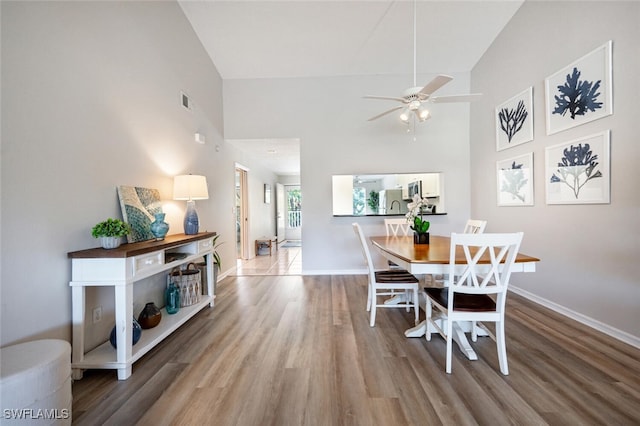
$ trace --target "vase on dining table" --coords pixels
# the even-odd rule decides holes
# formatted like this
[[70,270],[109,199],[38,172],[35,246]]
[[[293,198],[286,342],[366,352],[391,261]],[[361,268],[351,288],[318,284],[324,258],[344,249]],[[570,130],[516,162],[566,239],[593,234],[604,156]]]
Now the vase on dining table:
[[414,232],[414,244],[429,244],[429,233],[420,233]]

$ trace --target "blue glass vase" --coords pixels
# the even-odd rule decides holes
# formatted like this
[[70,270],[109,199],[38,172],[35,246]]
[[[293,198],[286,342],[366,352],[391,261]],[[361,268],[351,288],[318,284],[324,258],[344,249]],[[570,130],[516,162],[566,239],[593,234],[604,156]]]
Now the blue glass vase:
[[[134,345],[138,342],[140,338],[142,333],[142,329],[140,325],[134,317],[132,324],[132,345]],[[110,337],[110,342],[113,347],[117,349],[117,344],[116,327],[114,326],[111,332]]]
[[157,241],[163,240],[167,233],[169,229],[169,224],[164,221],[165,213],[157,213],[153,216],[155,217],[155,221],[150,224],[150,230],[152,234],[153,234]]
[[172,315],[178,312],[180,307],[180,291],[176,285],[171,281],[170,281],[165,291],[165,308],[168,314]]

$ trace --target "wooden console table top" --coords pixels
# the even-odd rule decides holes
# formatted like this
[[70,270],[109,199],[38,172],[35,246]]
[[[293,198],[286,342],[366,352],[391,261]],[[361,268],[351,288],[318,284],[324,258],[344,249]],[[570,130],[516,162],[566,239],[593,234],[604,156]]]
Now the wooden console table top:
[[71,252],[68,253],[68,258],[72,259],[91,258],[124,258],[131,257],[155,251],[167,249],[177,246],[215,236],[217,232],[203,232],[193,235],[178,234],[168,235],[161,241],[151,240],[133,243],[125,243],[117,248],[111,249],[105,249],[100,247]]

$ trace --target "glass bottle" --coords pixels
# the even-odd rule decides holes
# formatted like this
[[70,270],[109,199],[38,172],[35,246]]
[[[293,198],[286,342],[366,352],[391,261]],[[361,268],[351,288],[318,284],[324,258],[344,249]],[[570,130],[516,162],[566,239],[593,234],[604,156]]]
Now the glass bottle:
[[174,314],[178,312],[180,307],[180,292],[177,286],[173,282],[169,277],[169,282],[167,287],[165,291],[165,308],[168,314]]

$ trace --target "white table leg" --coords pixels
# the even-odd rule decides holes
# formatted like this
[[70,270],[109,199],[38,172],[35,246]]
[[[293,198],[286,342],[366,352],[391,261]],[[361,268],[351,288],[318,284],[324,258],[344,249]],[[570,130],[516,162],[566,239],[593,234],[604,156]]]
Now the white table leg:
[[427,325],[426,321],[421,321],[418,325],[406,330],[404,333],[406,337],[420,337],[425,336],[427,327]]
[[477,355],[473,349],[468,341],[464,332],[457,323],[454,323],[452,329],[453,334],[452,339],[457,343],[459,348],[468,359],[473,360],[478,360]]
[[[478,360],[477,355],[471,346],[464,332],[457,323],[453,323],[453,332],[452,339],[455,341],[462,352],[469,360]],[[407,329],[404,333],[406,337],[421,337],[426,334],[427,326],[427,321],[422,321],[421,323],[414,327]],[[442,328],[441,322],[439,325]],[[442,320],[435,320],[438,321]]]
[[383,302],[386,305],[393,305],[402,303],[406,302],[406,298],[405,293],[399,293],[387,299]]
[[117,370],[118,381],[119,380],[126,380],[131,376],[132,372],[132,365],[128,364],[125,368],[121,368]]

